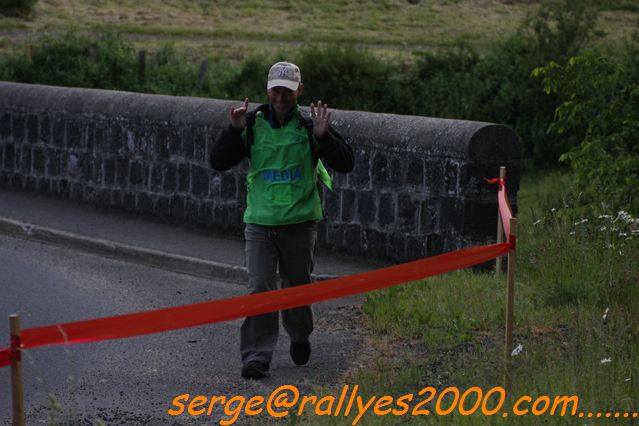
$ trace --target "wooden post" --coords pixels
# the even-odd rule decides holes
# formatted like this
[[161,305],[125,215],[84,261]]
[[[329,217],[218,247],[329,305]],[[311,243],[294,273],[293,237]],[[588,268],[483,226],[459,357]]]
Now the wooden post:
[[[515,247],[511,247],[508,253],[507,276],[507,295],[506,318],[505,341],[505,362],[504,387],[507,392],[511,390],[512,378],[511,372],[512,370],[513,332],[514,308],[514,295],[515,273],[516,252]],[[510,234],[509,238],[516,243],[517,227],[517,218],[510,218]]]
[[32,59],[33,53],[32,46],[31,44],[27,44],[26,49],[26,53],[25,53],[28,63],[32,63]]
[[145,80],[146,58],[146,54],[145,50],[140,50],[138,54],[138,82],[140,85],[144,84]]
[[[503,225],[499,208],[499,204],[498,203],[497,222],[497,243],[503,243],[504,239]],[[502,272],[502,256],[498,256],[496,259],[496,275],[500,276]],[[501,165],[499,175],[500,179],[505,178],[506,174],[506,167]],[[501,190],[501,186],[498,186],[499,190]]]
[[197,85],[198,92],[199,90],[200,92],[203,88],[207,72],[208,72],[208,60],[204,59],[200,65],[199,74]]
[[24,389],[21,356],[21,351],[19,347],[19,342],[21,333],[19,316],[16,314],[9,315],[10,324],[11,346],[11,374],[12,394],[13,426],[25,426],[24,400]]

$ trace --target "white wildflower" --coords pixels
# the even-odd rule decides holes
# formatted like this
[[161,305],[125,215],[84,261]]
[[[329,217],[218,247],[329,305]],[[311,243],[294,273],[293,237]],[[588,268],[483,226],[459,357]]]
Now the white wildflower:
[[609,311],[609,307],[607,307],[604,312],[602,317],[602,321],[605,323],[607,320],[608,315]]
[[624,238],[628,236],[628,234],[624,232],[621,232],[617,235],[620,237],[624,237]]
[[571,231],[569,234],[569,235],[573,236],[577,233],[575,231]]
[[540,224],[541,223],[541,219],[538,220],[533,223],[534,227],[535,226]]
[[600,219],[610,219],[613,217],[610,215],[601,215],[597,217]]
[[622,210],[618,212],[617,219],[615,220],[622,220],[627,223],[628,223],[634,220],[633,219],[631,215],[627,212],[623,210]]
[[579,221],[574,223],[575,226],[583,224],[588,222],[588,219],[585,218]]
[[556,212],[556,208],[552,208],[551,211],[551,212],[555,213],[553,212]]
[[604,226],[600,228],[600,231],[603,232],[607,230],[607,228],[608,227]]
[[607,364],[612,362],[611,358],[604,358],[600,360],[600,364],[603,364],[601,365]]
[[522,344],[518,344],[516,348],[511,352],[511,356],[514,356],[512,357],[519,355],[523,350],[523,346]]

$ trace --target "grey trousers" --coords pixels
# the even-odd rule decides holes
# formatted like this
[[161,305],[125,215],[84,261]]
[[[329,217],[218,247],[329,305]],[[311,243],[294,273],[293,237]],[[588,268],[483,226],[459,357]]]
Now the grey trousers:
[[[316,222],[312,221],[299,224],[278,226],[265,226],[247,223],[245,230],[245,255],[249,278],[249,290],[251,294],[277,289],[277,272],[278,266],[282,288],[310,283],[313,266],[313,259],[317,235]],[[254,361],[271,363],[272,354],[278,339],[279,329],[279,312],[274,312],[246,318],[241,328],[240,350],[243,364]],[[310,305],[282,311],[282,319],[284,327],[291,340],[297,342],[306,341],[313,330],[313,317]]]

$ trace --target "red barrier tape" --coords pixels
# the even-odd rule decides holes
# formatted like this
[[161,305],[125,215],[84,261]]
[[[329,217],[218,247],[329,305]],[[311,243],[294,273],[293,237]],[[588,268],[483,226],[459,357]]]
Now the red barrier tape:
[[504,230],[505,235],[510,239],[510,219],[513,217],[512,212],[506,193],[505,188],[501,187],[498,196],[499,211],[502,219],[502,223]]
[[[22,330],[20,349],[27,349],[51,345],[70,344],[123,338],[143,335],[231,320],[306,305],[370,291],[417,280],[465,268],[485,262],[507,253],[511,245],[507,243],[468,248],[398,265],[367,272],[311,284],[232,298],[137,313],[26,329]],[[7,366],[10,360],[6,349],[0,349],[0,368]]]
[[21,339],[20,337],[16,335],[12,335],[11,337],[10,356],[13,359],[17,359],[15,360],[21,361]]
[[512,210],[509,203],[505,186],[505,178],[485,179],[488,184],[495,184],[499,183],[498,198],[499,211],[502,221],[503,229],[508,241],[510,241],[511,234],[510,233],[510,219],[513,217]]
[[6,367],[6,366],[10,365],[11,358],[10,355],[10,348],[2,348],[4,349],[0,349],[0,368]]

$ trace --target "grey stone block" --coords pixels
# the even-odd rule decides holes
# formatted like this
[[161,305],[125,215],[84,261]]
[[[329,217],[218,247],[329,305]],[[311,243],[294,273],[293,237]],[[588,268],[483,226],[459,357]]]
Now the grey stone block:
[[4,169],[11,172],[14,170],[15,164],[15,145],[12,143],[6,143],[4,146],[4,156],[3,161]]
[[119,123],[111,121],[109,127],[107,131],[107,141],[110,151],[114,153],[118,153],[122,151],[123,145],[123,131],[121,126]]
[[136,211],[136,193],[127,191],[128,192],[124,192],[122,200],[122,207],[124,210],[131,211],[131,212]]
[[399,229],[405,232],[413,232],[417,231],[416,223],[419,211],[419,203],[412,200],[410,196],[406,195],[398,195],[397,218],[398,229]]
[[207,170],[202,167],[195,165],[191,165],[191,174],[192,190],[192,194],[198,197],[205,197],[208,193],[209,187],[209,178]]
[[113,157],[109,157],[104,160],[104,181],[105,185],[110,186],[115,184],[116,172],[116,159]]
[[29,114],[27,117],[26,129],[27,131],[26,141],[31,144],[37,143],[39,134],[38,123],[39,122],[37,114]]
[[169,202],[169,206],[170,214],[172,218],[181,219],[185,219],[185,197],[177,194],[170,197]]
[[328,192],[324,200],[324,211],[325,215],[328,220],[340,220],[341,216],[341,194],[334,192]]
[[152,197],[148,193],[144,192],[137,192],[137,210],[143,213],[151,213],[153,210],[153,205],[154,205]]
[[67,142],[66,146],[73,149],[83,148],[83,141],[82,124],[74,120],[68,122],[67,127],[66,140]]
[[348,176],[348,184],[350,188],[359,190],[364,189],[369,189],[371,184],[370,157],[368,153],[362,150],[360,150],[355,153],[357,159],[353,171]]
[[21,166],[20,168],[23,173],[30,175],[32,172],[32,149],[30,146],[26,146],[21,149]]
[[356,203],[356,195],[354,191],[348,190],[343,190],[342,193],[341,214],[341,218],[342,222],[351,222],[355,219]]
[[152,140],[152,153],[154,154],[156,161],[169,159],[168,140],[167,138],[168,134],[167,130],[164,126],[160,126],[157,130]]
[[11,116],[9,113],[5,113],[1,115],[0,116],[0,138],[4,139],[8,139],[11,135]]
[[237,187],[236,176],[232,174],[222,174],[221,179],[220,192],[221,190],[221,197],[223,200],[232,201],[237,198]]
[[193,146],[194,144],[193,159],[200,163],[207,163],[206,152],[206,142],[205,133],[202,128],[196,128],[193,133]]
[[150,189],[153,191],[160,191],[162,188],[162,175],[163,169],[158,163],[154,164],[149,164],[150,172],[149,171],[150,177]]
[[[52,143],[54,146],[61,147],[64,145],[65,137],[65,130],[66,124],[61,117],[57,117],[53,122],[52,137]],[[43,138],[45,141],[47,140]]]
[[23,115],[19,114],[12,114],[12,131],[13,139],[14,143],[18,144],[22,144],[24,142],[26,134],[25,127],[25,119]]
[[360,223],[365,224],[369,224],[375,222],[377,208],[375,204],[375,195],[371,192],[357,192],[358,202],[357,201],[358,208],[358,216]]
[[129,182],[132,187],[139,187],[143,185],[145,177],[144,172],[144,166],[142,162],[138,161],[130,161],[130,171]]
[[193,158],[194,148],[194,139],[193,130],[190,128],[185,128],[182,135],[181,156],[187,160],[191,160]]
[[372,184],[374,188],[384,189],[389,187],[389,178],[390,172],[388,164],[388,159],[385,153],[380,152],[376,152],[373,156],[371,168]]
[[178,176],[179,184],[178,191],[182,193],[188,193],[190,190],[190,174],[189,165],[184,163],[180,163],[178,167]]
[[170,193],[174,192],[177,188],[177,167],[172,162],[167,162],[164,166],[164,179],[163,188],[166,193]]
[[380,226],[385,227],[395,222],[395,202],[393,198],[392,194],[382,194],[379,199],[379,203],[378,222]]
[[52,129],[51,131],[51,121],[48,115],[42,114],[40,117],[40,124],[39,128],[38,141],[40,142],[53,144],[55,142],[51,140]]
[[121,188],[126,188],[128,183],[129,175],[129,158],[122,156],[117,156],[116,159],[116,181],[117,185]]

